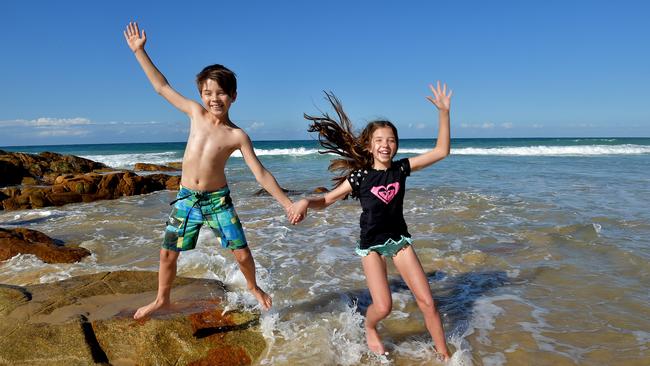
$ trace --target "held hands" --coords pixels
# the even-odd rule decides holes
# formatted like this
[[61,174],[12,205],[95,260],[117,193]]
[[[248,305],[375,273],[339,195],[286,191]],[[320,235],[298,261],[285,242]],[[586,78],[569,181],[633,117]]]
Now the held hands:
[[453,91],[449,89],[449,93],[447,95],[447,87],[446,83],[443,84],[443,88],[441,89],[440,83],[438,80],[436,89],[431,83],[429,86],[435,98],[429,96],[425,97],[432,103],[441,111],[449,111],[450,107],[450,101]]
[[301,200],[293,203],[287,210],[287,214],[288,218],[292,225],[295,225],[303,220],[306,216],[309,203],[305,198]]
[[134,53],[139,49],[143,49],[146,42],[146,34],[143,29],[141,36],[140,33],[137,22],[130,22],[127,26],[125,31],[123,33],[129,47]]

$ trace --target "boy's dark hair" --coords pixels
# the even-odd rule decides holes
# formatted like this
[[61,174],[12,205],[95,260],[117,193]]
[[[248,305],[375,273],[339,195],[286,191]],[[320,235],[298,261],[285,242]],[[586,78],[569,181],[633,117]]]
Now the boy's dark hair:
[[205,67],[201,72],[197,74],[196,80],[200,95],[201,94],[202,88],[207,79],[211,79],[217,82],[222,89],[231,97],[235,96],[237,89],[236,74],[221,64],[213,64]]
[[319,133],[319,142],[325,150],[318,152],[322,154],[332,153],[341,157],[331,160],[328,170],[339,173],[333,179],[335,188],[344,182],[352,171],[359,169],[369,169],[373,163],[373,156],[368,150],[373,131],[382,127],[390,127],[394,134],[398,149],[399,143],[397,129],[390,121],[380,120],[369,122],[359,136],[354,133],[352,123],[344,111],[340,102],[333,93],[325,92],[326,98],[338,116],[337,120],[324,113],[320,116],[313,116],[304,114],[304,118],[312,122],[307,131]]

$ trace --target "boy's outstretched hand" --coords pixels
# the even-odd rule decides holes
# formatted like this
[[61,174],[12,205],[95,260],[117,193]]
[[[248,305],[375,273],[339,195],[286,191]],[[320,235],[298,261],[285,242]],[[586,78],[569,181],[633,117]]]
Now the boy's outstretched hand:
[[142,30],[141,36],[138,26],[137,22],[131,22],[127,25],[126,29],[123,33],[129,47],[134,53],[139,49],[143,49],[146,42],[146,34],[144,30]]
[[441,89],[440,83],[438,80],[436,89],[431,83],[429,86],[435,98],[429,96],[425,97],[441,111],[449,111],[450,107],[450,100],[453,93],[450,89],[447,95],[447,85],[443,83],[443,88]]

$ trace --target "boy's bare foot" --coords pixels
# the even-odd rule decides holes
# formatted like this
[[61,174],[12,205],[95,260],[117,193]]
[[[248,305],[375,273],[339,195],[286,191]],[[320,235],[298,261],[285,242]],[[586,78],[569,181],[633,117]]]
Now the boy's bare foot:
[[447,362],[450,360],[450,356],[446,348],[444,353],[439,351],[437,347],[434,346],[434,349],[436,353],[436,358],[441,362]]
[[156,311],[160,309],[165,308],[169,306],[169,304],[164,302],[154,301],[154,302],[139,308],[135,313],[133,317],[136,320],[141,320],[147,317]]
[[258,286],[254,287],[256,288],[250,289],[250,291],[255,297],[264,310],[268,310],[271,308],[272,304],[272,298],[266,293]]
[[384,355],[386,352],[380,337],[376,329],[374,328],[370,328],[366,326],[365,328],[366,332],[366,337],[368,348],[374,353],[380,355]]

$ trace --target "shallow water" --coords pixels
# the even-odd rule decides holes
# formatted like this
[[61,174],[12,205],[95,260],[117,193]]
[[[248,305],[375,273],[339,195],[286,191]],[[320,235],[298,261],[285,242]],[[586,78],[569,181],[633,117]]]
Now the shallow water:
[[[588,156],[549,156],[455,155],[409,178],[404,208],[411,235],[442,315],[449,344],[455,352],[451,365],[615,365],[650,365],[650,245],[650,213],[646,202],[650,192],[650,173],[644,167],[650,162],[649,154],[605,155]],[[274,308],[262,316],[261,328],[269,345],[259,365],[368,365],[375,364],[414,365],[436,364],[433,346],[413,298],[390,263],[389,272],[394,302],[392,315],[382,323],[380,332],[390,353],[386,359],[367,353],[362,319],[370,300],[360,262],[352,251],[358,233],[359,203],[344,200],[324,211],[313,211],[300,226],[288,225],[282,211],[272,198],[252,195],[259,187],[239,158],[232,158],[227,172],[233,197],[257,263],[259,283],[273,294]],[[42,231],[57,239],[88,248],[94,255],[76,264],[45,264],[31,255],[17,256],[0,264],[0,282],[18,285],[49,282],[77,275],[114,270],[157,270],[157,255],[165,219],[175,192],[159,192],[148,195],[39,210],[0,212],[3,227],[23,226]],[[181,254],[178,267],[180,276],[220,279],[230,287],[227,300],[230,306],[255,307],[254,297],[245,292],[245,282],[229,252],[219,249],[210,230],[203,230],[196,250]],[[328,186],[327,158],[312,155],[261,158],[285,187],[305,192],[317,186]]]

